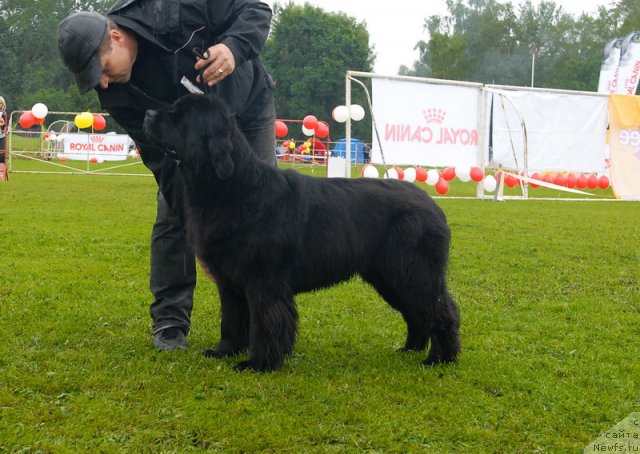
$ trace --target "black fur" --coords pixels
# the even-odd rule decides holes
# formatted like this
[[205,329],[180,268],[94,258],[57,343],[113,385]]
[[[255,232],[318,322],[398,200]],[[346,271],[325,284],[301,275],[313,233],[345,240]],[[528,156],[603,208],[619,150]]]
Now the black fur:
[[266,165],[256,158],[227,107],[215,96],[189,95],[177,101],[168,111],[148,111],[144,122],[145,134],[168,149],[179,165],[185,184],[185,210],[187,234],[195,253],[216,278],[221,298],[221,340],[215,348],[204,353],[209,357],[225,357],[249,349],[248,359],[237,364],[236,368],[269,371],[281,368],[285,356],[293,351],[298,317],[294,297],[297,293],[332,285],[358,274],[375,288],[388,303],[402,314],[408,330],[403,351],[423,350],[430,339],[430,350],[424,365],[456,361],[460,347],[458,335],[459,319],[457,306],[447,289],[446,278],[450,233],[444,214],[427,193],[412,184],[395,180],[316,178]]

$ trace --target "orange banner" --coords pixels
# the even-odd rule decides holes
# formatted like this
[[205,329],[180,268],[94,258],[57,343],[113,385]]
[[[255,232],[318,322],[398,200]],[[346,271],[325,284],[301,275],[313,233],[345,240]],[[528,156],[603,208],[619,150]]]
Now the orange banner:
[[640,96],[622,95],[610,95],[609,100],[609,115],[610,127],[609,136],[611,184],[617,199],[640,200]]

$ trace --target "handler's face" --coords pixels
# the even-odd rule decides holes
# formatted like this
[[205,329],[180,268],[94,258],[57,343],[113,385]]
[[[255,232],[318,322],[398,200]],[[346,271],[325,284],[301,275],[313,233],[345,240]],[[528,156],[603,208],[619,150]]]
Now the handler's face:
[[[106,89],[110,83],[125,83],[130,81],[133,64],[135,60],[135,47],[132,47],[122,35],[112,36],[110,49],[103,53],[100,58],[103,69],[103,73],[101,78],[99,84],[102,89]],[[112,33],[119,33],[115,29]]]

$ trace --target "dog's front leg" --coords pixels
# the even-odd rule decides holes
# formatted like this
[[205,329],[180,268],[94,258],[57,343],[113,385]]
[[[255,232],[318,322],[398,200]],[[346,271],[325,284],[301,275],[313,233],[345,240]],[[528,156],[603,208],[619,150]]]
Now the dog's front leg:
[[247,289],[247,298],[250,314],[250,329],[249,356],[248,360],[240,362],[235,366],[236,370],[250,369],[263,372],[277,370],[282,367],[284,357],[292,352],[296,334],[298,315],[293,296],[285,283],[271,280],[252,283]]
[[216,347],[205,351],[205,356],[218,358],[230,356],[233,356],[247,349],[249,345],[249,309],[246,298],[242,290],[219,284],[218,288],[221,301],[221,339]]

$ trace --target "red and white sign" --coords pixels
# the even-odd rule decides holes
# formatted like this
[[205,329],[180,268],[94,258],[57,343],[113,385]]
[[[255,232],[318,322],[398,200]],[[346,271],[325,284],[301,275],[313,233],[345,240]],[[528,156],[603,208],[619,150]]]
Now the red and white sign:
[[65,158],[72,160],[89,160],[95,158],[100,161],[113,161],[126,160],[128,155],[129,148],[131,141],[128,135],[118,134],[65,134],[62,138]]
[[473,166],[478,164],[479,137],[478,128],[478,108],[481,97],[481,89],[473,85],[445,85],[379,78],[373,78],[372,83],[374,115],[380,137],[380,143],[374,139],[371,157],[373,163],[382,163],[381,146],[385,163],[397,165],[449,166]]
[[620,55],[621,51],[622,39],[616,38],[607,43],[604,50],[604,57],[601,66],[598,89],[598,93],[609,94],[616,93],[618,83]]
[[634,95],[638,86],[640,79],[640,32],[633,32],[626,36],[622,43],[616,92],[618,94]]

